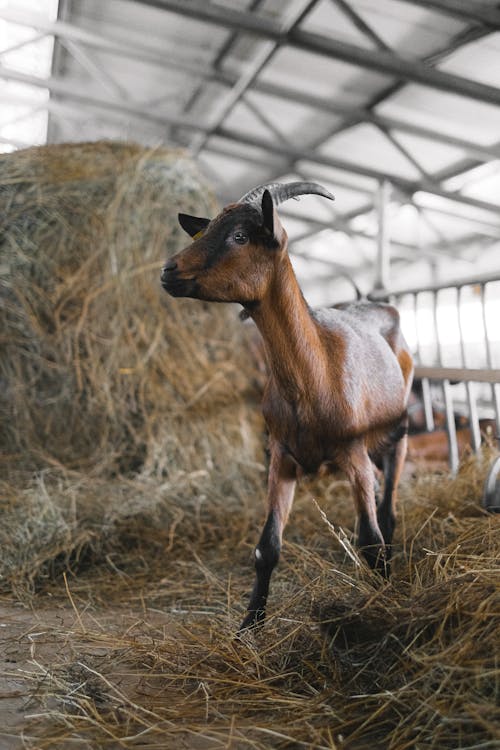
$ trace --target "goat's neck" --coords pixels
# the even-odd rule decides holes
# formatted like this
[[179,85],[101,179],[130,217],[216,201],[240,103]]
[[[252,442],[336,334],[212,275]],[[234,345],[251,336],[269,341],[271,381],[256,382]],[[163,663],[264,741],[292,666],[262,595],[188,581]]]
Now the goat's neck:
[[281,260],[265,295],[250,312],[264,340],[269,366],[283,395],[291,401],[312,390],[324,374],[324,359],[317,325],[312,317],[299,285],[287,254]]

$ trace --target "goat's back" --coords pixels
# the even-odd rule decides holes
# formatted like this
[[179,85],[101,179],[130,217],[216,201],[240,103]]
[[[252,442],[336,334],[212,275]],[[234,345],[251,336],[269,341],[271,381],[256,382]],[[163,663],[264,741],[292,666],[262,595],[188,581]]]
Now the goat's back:
[[410,390],[413,371],[413,361],[407,344],[400,329],[399,313],[393,306],[383,303],[375,303],[360,301],[317,310],[313,314],[320,327],[344,342],[344,361],[346,370],[357,374],[363,386],[372,392],[378,392],[383,400],[391,401],[390,393],[401,392],[399,384],[403,378],[403,400],[405,404]]
[[381,336],[387,342],[394,353],[398,355],[400,351],[405,350],[409,355],[409,350],[400,328],[400,318],[398,310],[390,304],[364,301],[339,304],[329,308],[322,308],[315,311],[314,316],[319,323],[326,328],[334,331],[340,327],[344,328],[346,326],[354,331],[364,339]]

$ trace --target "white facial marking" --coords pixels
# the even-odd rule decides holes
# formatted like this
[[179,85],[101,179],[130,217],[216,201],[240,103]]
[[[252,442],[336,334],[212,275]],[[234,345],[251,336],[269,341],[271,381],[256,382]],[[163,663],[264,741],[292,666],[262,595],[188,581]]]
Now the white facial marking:
[[257,560],[260,560],[262,557],[262,555],[259,549],[257,547],[255,550],[255,556]]

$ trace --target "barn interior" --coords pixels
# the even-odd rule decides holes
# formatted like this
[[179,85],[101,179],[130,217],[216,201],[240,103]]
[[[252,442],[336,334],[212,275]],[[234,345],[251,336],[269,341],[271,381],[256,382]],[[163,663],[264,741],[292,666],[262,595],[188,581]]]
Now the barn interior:
[[[0,619],[1,659],[0,749],[7,748],[368,748],[494,748],[500,741],[499,685],[500,331],[500,4],[485,0],[0,0],[0,513]],[[252,551],[263,523],[267,466],[266,431],[259,407],[267,371],[253,322],[239,320],[239,307],[166,297],[159,283],[161,265],[188,242],[177,221],[178,211],[210,217],[260,183],[318,181],[336,196],[334,204],[312,195],[279,206],[295,274],[312,309],[363,298],[395,304],[417,368],[410,404],[409,452],[401,486],[392,575],[384,582],[358,555],[352,495],[342,475],[300,483],[263,629],[236,635],[253,577]]]

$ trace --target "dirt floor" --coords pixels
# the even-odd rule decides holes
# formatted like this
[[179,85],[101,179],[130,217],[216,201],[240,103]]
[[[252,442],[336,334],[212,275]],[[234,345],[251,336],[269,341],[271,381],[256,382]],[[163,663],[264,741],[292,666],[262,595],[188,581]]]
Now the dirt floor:
[[[115,691],[124,691],[130,701],[137,697],[142,678],[140,674],[115,674],[109,666],[114,654],[113,633],[121,639],[125,631],[130,637],[161,639],[169,627],[167,614],[139,608],[135,612],[127,603],[96,607],[88,603],[79,612],[73,608],[74,602],[56,601],[50,607],[50,601],[35,603],[29,609],[14,600],[2,600],[0,606],[0,750],[14,750],[40,747],[38,738],[46,733],[46,729],[61,710],[60,701],[52,695],[57,689],[57,674],[63,674],[73,684],[64,696],[65,709],[71,709],[71,690],[83,685],[97,698],[103,687],[98,676],[107,662],[106,680],[113,680]],[[62,748],[74,746],[75,737],[65,739],[61,737],[52,741],[49,737],[41,741],[44,747]],[[82,739],[78,746],[94,746]]]

